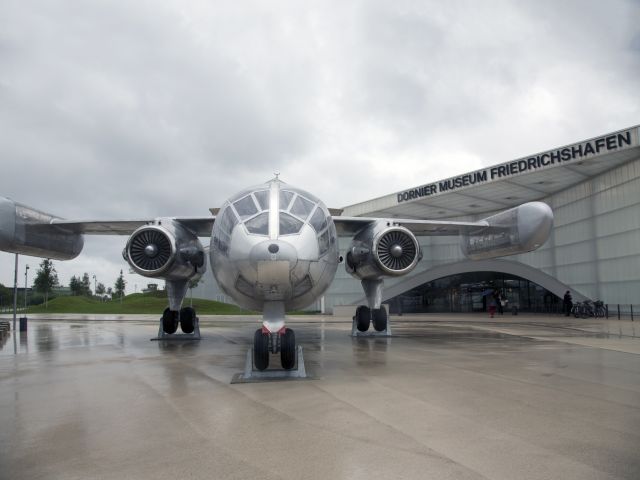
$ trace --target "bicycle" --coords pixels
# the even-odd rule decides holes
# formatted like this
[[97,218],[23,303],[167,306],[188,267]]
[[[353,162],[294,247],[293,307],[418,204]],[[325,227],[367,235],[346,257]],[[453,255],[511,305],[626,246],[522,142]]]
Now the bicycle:
[[588,317],[595,317],[595,311],[593,306],[589,300],[582,302],[576,302],[573,306],[571,311],[577,319],[579,317],[584,319]]
[[595,317],[605,317],[606,315],[606,309],[604,306],[604,302],[599,300],[598,300],[594,302],[594,309]]

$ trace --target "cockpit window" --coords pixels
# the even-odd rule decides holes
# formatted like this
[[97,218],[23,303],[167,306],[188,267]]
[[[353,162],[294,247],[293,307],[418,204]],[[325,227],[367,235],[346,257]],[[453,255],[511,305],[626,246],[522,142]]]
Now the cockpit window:
[[261,235],[268,235],[269,229],[269,216],[268,212],[264,212],[249,220],[244,223],[249,233]]
[[315,204],[298,195],[293,204],[290,211],[295,215],[304,220],[306,220],[315,206]]
[[225,234],[230,235],[234,227],[237,223],[237,219],[235,215],[229,207],[225,208],[222,216],[220,220],[221,224],[221,229]]
[[285,213],[280,212],[279,219],[279,231],[280,235],[294,234],[299,232],[303,225],[303,222]]
[[284,190],[280,190],[279,194],[280,202],[280,209],[283,210],[287,210],[292,198],[293,198],[294,194],[292,192]]
[[237,201],[233,204],[239,216],[243,220],[259,212],[256,206],[251,195],[249,195]]
[[328,230],[327,230],[318,237],[319,251],[319,252],[321,256],[325,254],[329,248],[329,235]]
[[269,206],[269,191],[267,190],[263,190],[259,191],[253,192],[259,205],[261,210],[268,210]]
[[217,217],[215,225],[219,228],[214,229],[215,233],[213,240],[215,246],[223,255],[228,255],[229,245],[232,233],[235,226],[238,222],[238,220],[232,208],[227,203],[227,207],[223,207],[222,215],[218,218]]
[[313,227],[317,232],[321,232],[327,225],[327,221],[322,208],[318,207],[314,213],[309,221]]

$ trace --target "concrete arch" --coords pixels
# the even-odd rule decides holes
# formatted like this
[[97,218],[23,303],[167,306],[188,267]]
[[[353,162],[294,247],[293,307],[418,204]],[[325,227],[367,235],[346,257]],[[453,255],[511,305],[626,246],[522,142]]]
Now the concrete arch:
[[[452,275],[479,271],[508,273],[531,281],[541,286],[561,298],[567,290],[571,291],[574,301],[584,301],[588,298],[555,278],[535,268],[520,262],[498,259],[489,260],[466,260],[431,268],[402,280],[384,289],[383,302],[428,282]],[[366,303],[366,299],[362,298],[356,304]]]

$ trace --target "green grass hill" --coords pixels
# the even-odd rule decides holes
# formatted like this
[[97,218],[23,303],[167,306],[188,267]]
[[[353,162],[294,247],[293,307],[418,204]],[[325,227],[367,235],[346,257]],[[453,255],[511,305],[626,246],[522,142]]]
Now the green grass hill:
[[[105,302],[92,298],[80,296],[70,296],[58,297],[48,302],[47,309],[44,304],[27,308],[29,313],[75,313],[98,314],[161,314],[168,305],[166,297],[162,297],[156,294],[146,294],[138,293],[125,296],[120,303],[118,299]],[[229,304],[208,300],[193,298],[193,306],[198,314],[223,315],[250,314],[254,313]],[[184,306],[190,306],[190,299],[188,298],[183,302]]]

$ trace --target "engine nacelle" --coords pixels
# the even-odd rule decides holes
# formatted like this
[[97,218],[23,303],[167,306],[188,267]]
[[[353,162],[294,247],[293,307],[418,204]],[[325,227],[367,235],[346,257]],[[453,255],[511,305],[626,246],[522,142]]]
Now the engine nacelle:
[[148,277],[172,280],[183,280],[196,278],[206,271],[205,250],[196,235],[178,223],[170,219],[159,219],[155,224],[142,226],[135,231],[130,237],[123,252],[123,257],[138,274]]
[[478,234],[465,235],[462,237],[461,248],[465,256],[473,260],[486,259],[529,252],[538,248],[548,239],[553,223],[553,213],[550,207],[542,202],[530,202],[483,219],[491,226],[504,227],[503,232],[482,234],[481,230]]
[[405,227],[388,225],[384,222],[377,222],[356,235],[346,255],[345,262],[346,271],[353,276],[360,279],[377,279],[386,276],[399,276],[404,275],[412,271],[422,257],[420,246],[414,234]]
[[50,224],[51,220],[59,218],[0,196],[0,250],[15,253],[59,260],[69,260],[78,256],[82,250],[84,244],[84,240],[81,234],[70,232]]

